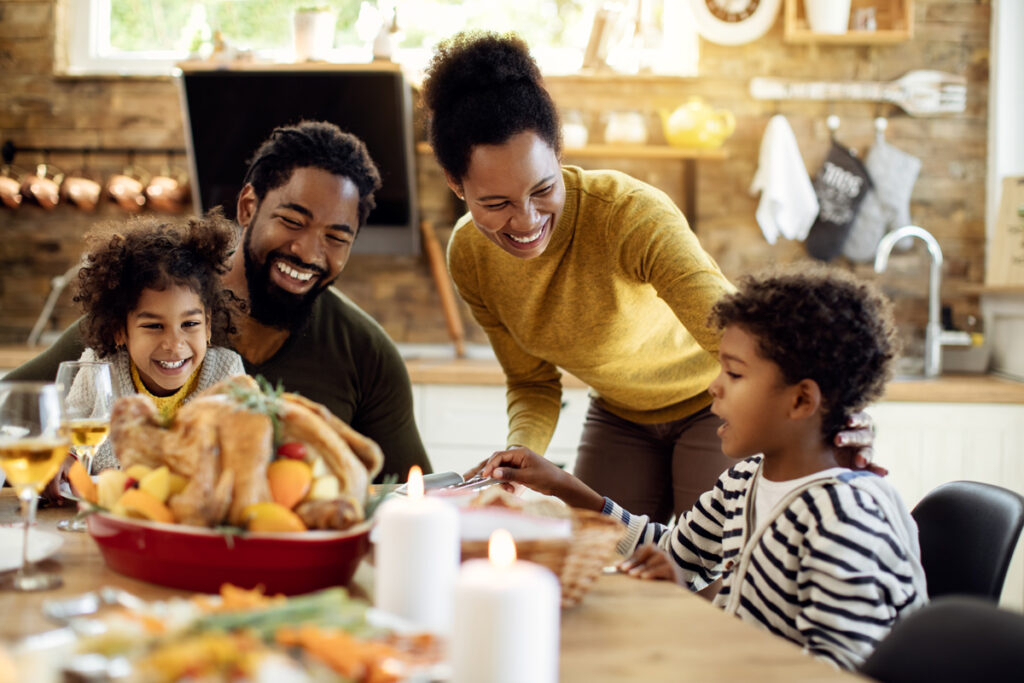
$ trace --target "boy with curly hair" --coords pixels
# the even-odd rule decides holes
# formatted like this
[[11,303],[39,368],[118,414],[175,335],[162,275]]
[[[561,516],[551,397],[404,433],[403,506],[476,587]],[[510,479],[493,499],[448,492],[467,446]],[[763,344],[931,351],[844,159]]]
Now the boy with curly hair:
[[832,439],[851,413],[881,396],[897,347],[888,301],[872,287],[838,271],[805,268],[745,278],[736,293],[725,296],[713,309],[712,322],[723,331],[719,355],[721,371],[710,387],[714,413],[725,421],[718,432],[726,456],[743,459],[727,471],[672,528],[635,516],[565,472],[526,451],[498,454],[485,466],[483,474],[557,496],[573,506],[597,510],[622,521],[628,528],[618,550],[633,556],[620,567],[641,578],[672,578],[695,592],[722,578],[715,604],[802,646],[811,654],[844,668],[856,669],[899,618],[923,605],[928,599],[915,525],[895,489],[879,476],[838,466]]
[[[89,248],[76,282],[75,300],[85,312],[79,329],[86,348],[79,360],[111,362],[115,390],[120,395],[139,393],[152,397],[162,417],[168,420],[189,397],[227,377],[246,373],[240,355],[228,349],[210,343],[225,343],[230,331],[230,294],[222,287],[220,279],[236,240],[234,226],[216,213],[178,223],[147,217],[92,232],[85,237]],[[107,442],[98,449],[93,467],[98,470],[119,465]]]

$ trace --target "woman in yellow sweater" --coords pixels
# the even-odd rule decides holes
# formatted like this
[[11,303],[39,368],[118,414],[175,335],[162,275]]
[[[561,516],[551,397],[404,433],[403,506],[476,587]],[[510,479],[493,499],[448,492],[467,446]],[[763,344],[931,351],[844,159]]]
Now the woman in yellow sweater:
[[721,421],[710,413],[708,387],[719,371],[717,357],[719,334],[706,324],[714,303],[734,289],[698,241],[680,211],[666,194],[625,174],[560,165],[561,137],[558,114],[525,43],[513,35],[461,33],[439,45],[423,83],[423,97],[430,114],[429,138],[450,187],[470,210],[457,224],[448,245],[448,265],[458,291],[489,338],[506,375],[509,425],[506,448],[523,447],[543,455],[554,431],[561,407],[560,367],[586,382],[593,392],[577,457],[575,475],[630,510],[661,520],[690,507],[729,465],[716,434]]

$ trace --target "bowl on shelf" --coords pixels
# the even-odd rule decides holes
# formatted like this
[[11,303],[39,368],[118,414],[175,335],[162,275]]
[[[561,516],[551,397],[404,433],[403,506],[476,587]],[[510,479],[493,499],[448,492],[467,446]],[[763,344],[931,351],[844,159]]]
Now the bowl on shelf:
[[234,535],[202,527],[144,521],[99,512],[91,514],[87,520],[89,533],[97,543],[107,565],[114,571],[133,578],[168,587],[211,593],[217,593],[223,583],[231,583],[244,589],[262,585],[268,594],[300,594],[332,586],[348,584],[370,546],[369,535],[371,524],[367,521],[345,531],[309,531],[298,533],[249,532],[242,535]]

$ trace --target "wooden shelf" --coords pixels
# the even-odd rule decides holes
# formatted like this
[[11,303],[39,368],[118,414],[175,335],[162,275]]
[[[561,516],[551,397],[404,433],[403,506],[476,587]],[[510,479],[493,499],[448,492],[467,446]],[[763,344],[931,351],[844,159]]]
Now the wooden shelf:
[[728,157],[727,152],[721,148],[681,148],[664,145],[630,145],[596,144],[578,148],[565,148],[562,155],[566,157],[591,158],[620,158],[643,159],[681,160],[696,159],[720,160]]
[[963,292],[970,295],[980,295],[984,294],[997,295],[1024,295],[1024,284],[989,284],[967,283],[961,285],[958,289]]
[[[692,229],[696,232],[697,218],[697,160],[721,160],[729,158],[728,152],[721,148],[684,148],[662,145],[595,144],[582,147],[568,147],[563,149],[563,159],[631,159],[677,161],[682,162],[684,168],[683,179],[683,211]],[[429,155],[433,153],[429,142],[421,141],[416,144],[417,154]]]
[[[567,147],[563,149],[563,156],[569,158],[616,158],[662,160],[720,160],[728,158],[728,152],[721,148],[680,148],[667,145],[632,145],[596,144],[583,147]],[[420,141],[416,146],[417,152],[423,154],[433,154],[429,143]]]
[[832,34],[816,33],[810,29],[802,0],[785,0],[784,25],[784,39],[786,43],[803,44],[817,43],[835,45],[880,44],[891,44],[908,41],[913,38],[913,0],[851,0],[851,22],[858,9],[874,8],[877,27],[875,31],[850,30],[842,34]]
[[237,60],[228,62],[222,62],[214,60],[189,60],[177,63],[175,66],[185,72],[228,71],[248,72],[271,71],[318,72],[329,71],[373,71],[396,72],[401,71],[401,65],[390,61],[380,60],[364,63],[337,63],[325,61],[283,62],[248,61]]

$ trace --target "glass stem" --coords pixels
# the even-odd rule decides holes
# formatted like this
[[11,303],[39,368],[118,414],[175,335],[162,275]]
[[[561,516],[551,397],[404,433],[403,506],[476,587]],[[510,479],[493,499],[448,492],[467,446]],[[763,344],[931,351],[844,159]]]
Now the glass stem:
[[37,506],[38,494],[32,486],[23,486],[18,492],[18,496],[22,504],[25,519],[24,526],[22,561],[22,565],[18,573],[22,576],[26,575],[30,566],[28,557],[29,547],[29,530],[34,521]]

